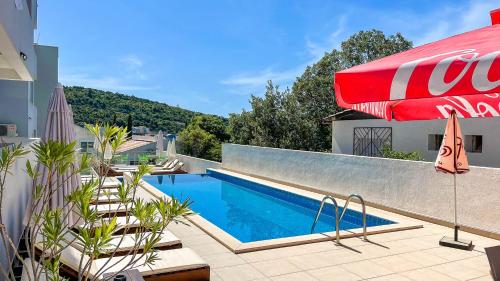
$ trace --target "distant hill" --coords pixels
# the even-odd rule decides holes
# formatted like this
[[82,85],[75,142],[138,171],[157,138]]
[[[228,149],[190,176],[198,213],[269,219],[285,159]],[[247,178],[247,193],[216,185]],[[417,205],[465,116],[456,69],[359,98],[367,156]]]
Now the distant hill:
[[158,102],[127,95],[94,89],[74,86],[65,86],[64,89],[68,103],[72,106],[75,123],[82,126],[86,123],[95,124],[96,122],[103,123],[112,123],[115,113],[117,125],[126,126],[128,114],[132,114],[133,126],[145,126],[154,131],[161,130],[167,133],[179,133],[189,123],[194,116],[205,114],[188,110]]

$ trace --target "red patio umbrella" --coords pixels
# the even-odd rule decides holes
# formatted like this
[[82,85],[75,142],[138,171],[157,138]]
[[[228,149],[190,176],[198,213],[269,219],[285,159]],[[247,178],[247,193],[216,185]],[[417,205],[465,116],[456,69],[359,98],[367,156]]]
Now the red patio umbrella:
[[395,119],[399,121],[441,119],[449,117],[451,111],[455,110],[459,118],[490,117],[500,116],[500,9],[491,12],[492,25],[417,47],[413,49],[335,73],[334,85],[337,103],[342,107],[364,112],[388,120]]
[[[395,119],[399,121],[440,119],[451,117],[453,111],[460,118],[480,118],[500,116],[500,8],[491,12],[492,25],[431,43],[403,52],[335,73],[334,85],[337,102],[341,107],[363,112],[388,120]],[[457,120],[454,113],[452,119]],[[455,241],[459,239],[455,236]]]

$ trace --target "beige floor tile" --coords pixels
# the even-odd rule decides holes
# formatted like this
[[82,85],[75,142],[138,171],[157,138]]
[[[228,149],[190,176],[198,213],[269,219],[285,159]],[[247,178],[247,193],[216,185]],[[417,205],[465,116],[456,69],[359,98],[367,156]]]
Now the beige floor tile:
[[340,265],[345,269],[363,278],[364,279],[377,277],[383,275],[388,275],[394,273],[390,270],[380,265],[368,260],[364,260],[366,261],[361,261]]
[[441,246],[439,247],[427,250],[423,250],[422,252],[426,253],[443,258],[449,261],[454,261],[469,258],[476,256],[478,256],[482,254],[481,252],[473,251],[468,251],[446,247]]
[[237,255],[233,253],[229,252],[231,253],[223,253],[212,255],[208,255],[203,257],[204,260],[209,264],[211,268],[217,268],[244,264],[247,262],[241,258]]
[[440,281],[456,281],[457,279],[452,278],[439,272],[432,270],[428,268],[422,268],[424,269],[419,269],[411,271],[400,273],[402,275],[411,279],[411,280],[418,281],[429,281],[433,280]]
[[486,255],[482,255],[462,260],[455,262],[457,263],[477,269],[484,272],[489,272],[490,270],[490,266]]
[[374,259],[372,261],[394,272],[399,272],[411,270],[416,269],[421,267],[421,265],[415,262],[407,260],[403,256],[399,255],[394,255],[396,256],[390,256]]
[[318,253],[317,255],[321,257],[322,259],[330,261],[331,265],[336,265],[348,263],[362,260],[367,258],[360,252],[355,249],[344,249],[340,250],[332,251]]
[[222,279],[216,274],[218,273],[214,273],[216,272],[212,270],[210,272],[210,281],[222,281]]
[[394,254],[392,252],[392,251],[385,246],[372,244],[366,244],[365,246],[357,247],[355,247],[355,249],[360,251],[363,258],[364,259],[370,259],[382,257]]
[[183,244],[190,247],[193,246],[207,244],[217,242],[217,241],[208,235],[196,235],[192,236],[189,236],[182,239]]
[[[392,275],[387,275],[378,277],[371,279],[368,280],[372,281],[413,281],[407,277],[404,276],[399,274],[390,274]],[[429,281],[431,281],[430,279]]]
[[215,241],[215,242],[197,245],[189,246],[191,248],[198,254],[203,257],[206,256],[224,253],[232,253],[226,247],[219,243]]
[[250,264],[259,271],[265,275],[269,277],[286,274],[297,272],[302,270],[290,262],[282,259],[279,260],[264,261],[262,262],[254,263]]
[[433,254],[420,251],[416,251],[414,252],[406,253],[398,255],[400,256],[407,260],[411,262],[414,262],[421,265],[422,267],[426,267],[441,264],[448,262],[449,261],[445,259],[438,256],[433,255]]
[[309,254],[291,257],[286,259],[290,262],[299,268],[303,270],[315,269],[318,268],[330,266],[335,264],[334,263],[332,259],[330,259],[324,258],[323,253],[316,253],[312,254]]
[[245,281],[257,279],[266,277],[264,275],[248,264],[243,264],[245,265],[240,265],[228,267],[214,269],[215,273],[224,281]]
[[283,275],[272,277],[271,280],[276,281],[314,281],[318,280],[316,279],[304,272],[300,272],[298,273],[294,273]]
[[348,281],[361,280],[361,277],[345,269],[340,266],[334,266],[330,267],[323,268],[307,271],[307,272],[315,278],[322,281]]
[[451,262],[444,264],[440,265],[431,267],[432,270],[437,271],[459,280],[467,280],[480,277],[488,273],[473,268],[462,263]]
[[472,279],[469,281],[495,281],[491,275],[489,274],[490,275],[486,275],[478,278]]

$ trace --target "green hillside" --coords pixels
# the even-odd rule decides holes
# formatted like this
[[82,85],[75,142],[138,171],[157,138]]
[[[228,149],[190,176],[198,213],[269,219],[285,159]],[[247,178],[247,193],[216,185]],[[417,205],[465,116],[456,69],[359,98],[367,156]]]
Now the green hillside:
[[132,114],[133,122],[133,126],[146,126],[154,131],[161,130],[168,133],[179,133],[194,116],[200,115],[204,114],[161,103],[122,94],[88,88],[73,86],[65,86],[64,89],[68,103],[72,106],[74,114],[75,123],[79,125],[86,123],[95,124],[96,122],[103,123],[112,123],[115,113],[117,125],[126,126],[128,114]]

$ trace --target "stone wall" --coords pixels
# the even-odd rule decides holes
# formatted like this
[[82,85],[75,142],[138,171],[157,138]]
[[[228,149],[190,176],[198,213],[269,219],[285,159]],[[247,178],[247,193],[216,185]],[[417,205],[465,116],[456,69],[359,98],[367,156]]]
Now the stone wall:
[[[222,168],[301,186],[319,191],[345,196],[354,193],[362,195],[367,202],[384,207],[415,215],[418,217],[447,222],[453,222],[453,176],[436,172],[433,163],[336,154],[299,151],[229,144],[224,144],[222,150]],[[469,174],[457,175],[458,197],[458,219],[460,224],[478,230],[488,232],[500,238],[500,169],[472,166]]]
[[216,169],[220,169],[221,167],[221,163],[219,162],[212,161],[193,157],[185,155],[179,154],[177,154],[177,157],[180,161],[184,163],[183,170],[189,173],[205,173],[206,169],[209,168]]

